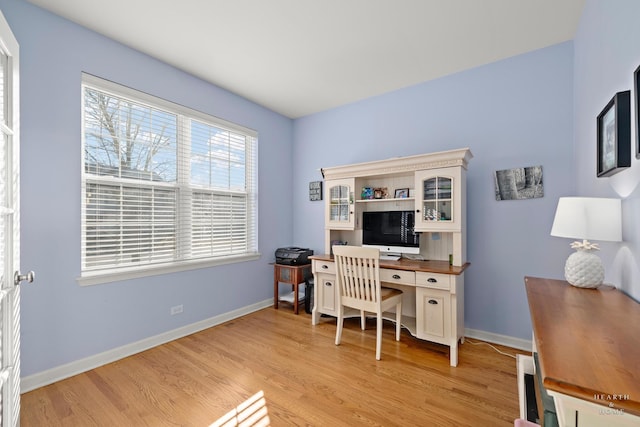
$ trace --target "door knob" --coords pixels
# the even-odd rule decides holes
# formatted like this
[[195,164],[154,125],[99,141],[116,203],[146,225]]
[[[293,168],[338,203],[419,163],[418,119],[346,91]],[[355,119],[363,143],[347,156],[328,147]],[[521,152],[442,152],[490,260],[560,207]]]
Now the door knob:
[[14,283],[15,285],[19,285],[22,281],[27,281],[30,283],[34,282],[35,274],[33,271],[30,271],[26,274],[22,274],[21,275],[19,271],[16,271],[14,275]]

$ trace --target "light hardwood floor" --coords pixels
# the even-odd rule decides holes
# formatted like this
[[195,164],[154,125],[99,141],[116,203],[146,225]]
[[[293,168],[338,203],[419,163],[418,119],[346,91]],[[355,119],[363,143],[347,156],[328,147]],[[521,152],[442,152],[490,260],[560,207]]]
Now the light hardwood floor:
[[[297,316],[285,304],[278,310],[268,308],[22,395],[21,424],[26,426],[208,426],[261,390],[266,401],[267,417],[272,426],[299,425],[324,426],[512,426],[518,410],[515,360],[498,353],[487,345],[472,345],[468,340],[460,346],[458,367],[449,367],[448,347],[417,340],[403,329],[400,342],[394,341],[394,326],[385,320],[381,361],[375,361],[375,319],[370,319],[365,332],[359,329],[358,319],[346,319],[340,347],[334,345],[336,322],[334,318],[322,318],[320,325],[312,326],[309,315],[302,310]],[[523,352],[496,345],[500,350],[513,354]]]

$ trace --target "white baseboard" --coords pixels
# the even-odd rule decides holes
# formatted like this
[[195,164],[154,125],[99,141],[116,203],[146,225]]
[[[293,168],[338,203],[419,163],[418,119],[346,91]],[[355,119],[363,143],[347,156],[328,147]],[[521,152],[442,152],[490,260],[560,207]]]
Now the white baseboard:
[[519,338],[516,338],[504,335],[466,328],[465,331],[465,337],[472,338],[518,349],[531,352],[532,350],[532,341]]
[[[96,368],[157,346],[183,337],[234,319],[270,306],[274,303],[272,299],[267,299],[252,305],[248,306],[188,325],[151,337],[82,359],[25,377],[21,378],[21,394]],[[484,341],[507,346],[531,352],[531,341],[472,329],[465,329],[465,337],[478,339]]]
[[183,337],[234,319],[273,305],[272,298],[216,316],[129,344],[98,354],[25,377],[21,378],[21,394],[96,368],[157,346]]

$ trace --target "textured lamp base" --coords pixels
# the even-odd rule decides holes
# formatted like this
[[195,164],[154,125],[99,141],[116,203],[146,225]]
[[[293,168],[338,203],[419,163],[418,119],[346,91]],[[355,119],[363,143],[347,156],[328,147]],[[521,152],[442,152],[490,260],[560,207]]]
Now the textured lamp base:
[[579,248],[572,254],[568,258],[565,265],[565,278],[573,286],[584,288],[594,288],[602,285],[604,278],[604,268],[600,258],[589,250]]

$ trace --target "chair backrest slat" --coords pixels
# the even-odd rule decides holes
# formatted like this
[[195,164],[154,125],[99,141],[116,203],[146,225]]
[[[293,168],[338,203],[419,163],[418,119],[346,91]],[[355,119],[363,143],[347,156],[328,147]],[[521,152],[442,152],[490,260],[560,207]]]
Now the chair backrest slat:
[[337,278],[342,296],[359,300],[370,303],[377,303],[380,299],[379,258],[379,249],[347,246],[334,246],[333,248],[337,269]]

